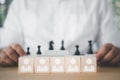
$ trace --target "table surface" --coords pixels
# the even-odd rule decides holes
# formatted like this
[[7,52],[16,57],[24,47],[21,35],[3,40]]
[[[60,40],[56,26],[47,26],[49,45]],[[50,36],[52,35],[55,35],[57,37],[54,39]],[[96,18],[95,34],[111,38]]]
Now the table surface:
[[47,75],[43,74],[45,75],[41,74],[19,74],[18,72],[18,68],[16,67],[0,67],[0,80],[120,80],[120,67],[98,67],[98,69],[97,73],[87,73],[71,74],[45,74]]

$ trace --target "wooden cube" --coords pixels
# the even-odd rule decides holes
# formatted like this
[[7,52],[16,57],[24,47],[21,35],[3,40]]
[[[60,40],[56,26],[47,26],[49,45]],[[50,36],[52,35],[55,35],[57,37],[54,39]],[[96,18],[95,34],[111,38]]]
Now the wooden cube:
[[96,57],[92,55],[85,55],[87,56],[82,56],[81,59],[81,72],[97,72],[97,68],[96,65],[97,67]]
[[19,73],[33,73],[34,72],[33,67],[34,69],[33,63],[34,65],[33,61],[33,57],[29,56],[22,56],[24,57],[20,57],[19,60],[18,69]]
[[66,56],[65,59],[65,72],[68,73],[80,73],[80,56]]
[[50,64],[51,68],[51,73],[64,73],[64,57],[50,57],[50,61],[51,65]]
[[50,73],[50,66],[49,57],[41,56],[37,56],[36,58],[35,56],[34,63],[35,69],[35,73],[42,73],[42,74],[46,73]]

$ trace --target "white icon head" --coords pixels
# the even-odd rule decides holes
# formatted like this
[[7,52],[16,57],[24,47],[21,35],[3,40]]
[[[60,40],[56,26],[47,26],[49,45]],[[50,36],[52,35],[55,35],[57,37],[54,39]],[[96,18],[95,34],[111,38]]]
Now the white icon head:
[[61,63],[60,59],[55,59],[55,64],[59,65]]
[[40,64],[45,64],[45,61],[42,57],[39,61]]
[[88,58],[86,61],[86,63],[90,65],[91,63],[92,65],[92,59]]
[[70,61],[71,64],[75,64],[76,62],[76,61],[73,57]]
[[24,62],[24,64],[28,65],[29,63],[29,59],[25,58],[23,62]]

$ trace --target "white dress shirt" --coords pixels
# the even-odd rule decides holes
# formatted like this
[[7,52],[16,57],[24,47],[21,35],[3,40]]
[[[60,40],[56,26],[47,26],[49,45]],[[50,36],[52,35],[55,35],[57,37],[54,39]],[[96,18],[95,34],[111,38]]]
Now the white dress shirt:
[[113,22],[113,17],[111,12],[110,7],[106,1],[108,0],[14,0],[10,8],[9,13],[5,22],[4,27],[1,34],[1,47],[5,47],[13,43],[19,43],[25,50],[29,45],[31,53],[34,54],[37,52],[37,46],[41,44],[41,49],[43,52],[47,50],[48,50],[49,45],[49,41],[53,40],[54,42],[54,46],[55,50],[59,50],[61,46],[61,40],[65,40],[65,48],[71,52],[71,54],[74,54],[75,49],[75,45],[79,44],[80,48],[80,52],[86,53],[88,48],[88,40],[92,40],[93,44],[97,43],[98,48],[105,44],[106,43],[111,43],[117,46],[120,46],[120,38],[119,34],[120,32]]

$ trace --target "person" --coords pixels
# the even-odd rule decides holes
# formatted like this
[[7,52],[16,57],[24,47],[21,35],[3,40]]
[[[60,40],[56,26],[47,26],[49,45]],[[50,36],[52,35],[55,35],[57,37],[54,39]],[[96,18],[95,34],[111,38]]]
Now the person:
[[115,25],[113,19],[113,15],[111,11],[110,7],[107,1],[108,0],[14,0],[10,8],[9,13],[8,15],[1,33],[1,40],[0,47],[1,45],[0,56],[0,65],[3,66],[13,66],[17,64],[18,62],[18,58],[21,56],[25,55],[25,50],[29,45],[31,54],[35,54],[37,50],[36,49],[37,44],[38,45],[42,45],[41,46],[42,53],[48,49],[48,44],[50,40],[53,40],[55,44],[54,43],[54,47],[56,50],[60,48],[61,40],[65,40],[65,46],[67,51],[68,49],[72,55],[75,52],[74,47],[77,44],[79,44],[82,53],[86,53],[86,52],[88,48],[88,40],[92,40],[94,45],[95,43],[99,51],[96,52],[96,56],[98,61],[98,63],[102,64],[113,65],[118,65],[120,62],[120,38],[119,33],[120,33],[118,29]]

